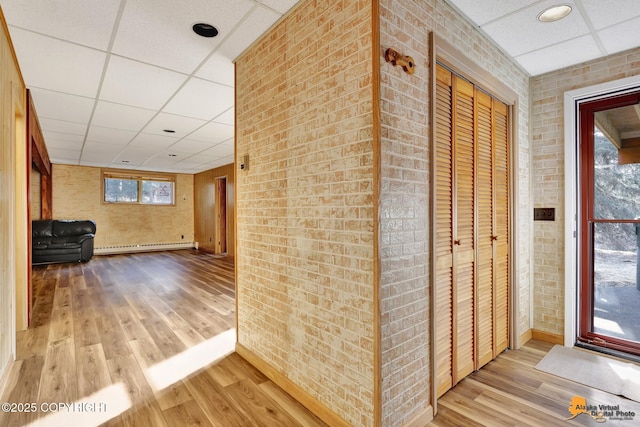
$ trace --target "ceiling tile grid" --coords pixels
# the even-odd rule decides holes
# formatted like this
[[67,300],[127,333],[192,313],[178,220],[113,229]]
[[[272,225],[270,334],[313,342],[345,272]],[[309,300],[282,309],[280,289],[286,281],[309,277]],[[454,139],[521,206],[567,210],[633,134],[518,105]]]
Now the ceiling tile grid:
[[[299,0],[191,0],[185,3],[168,0],[0,0],[25,82],[32,94],[51,160],[57,163],[176,172],[194,173],[233,162],[234,112],[234,69],[233,60],[285,14]],[[206,23],[217,27],[218,35],[212,38],[200,37],[191,30],[195,23]]]
[[[640,23],[640,0],[532,0],[513,1],[501,0],[445,0],[465,16],[526,70],[532,76],[537,75],[640,46],[640,32],[636,31]],[[548,7],[557,5],[569,5],[572,9],[571,13],[565,18],[555,22],[542,22],[537,19],[538,15]]]
[[[167,0],[0,0],[26,84],[31,89],[52,162],[195,173],[233,161],[234,113],[234,59],[297,4],[299,0],[191,0],[187,2]],[[445,0],[473,23],[517,62],[532,76],[624,50],[640,46],[640,0]],[[573,9],[569,17],[554,23],[541,23],[536,18],[544,8],[556,4],[569,4]],[[192,32],[192,26],[200,22],[215,25],[219,32],[215,38],[203,38]]]

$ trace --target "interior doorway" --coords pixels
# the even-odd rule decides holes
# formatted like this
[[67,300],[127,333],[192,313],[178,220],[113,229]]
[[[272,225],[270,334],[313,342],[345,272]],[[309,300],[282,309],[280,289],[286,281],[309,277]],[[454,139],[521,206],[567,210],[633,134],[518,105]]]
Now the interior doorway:
[[219,177],[215,179],[215,199],[214,203],[215,233],[215,239],[214,254],[223,254],[227,253],[227,199],[226,195],[227,191],[227,183],[226,177]]

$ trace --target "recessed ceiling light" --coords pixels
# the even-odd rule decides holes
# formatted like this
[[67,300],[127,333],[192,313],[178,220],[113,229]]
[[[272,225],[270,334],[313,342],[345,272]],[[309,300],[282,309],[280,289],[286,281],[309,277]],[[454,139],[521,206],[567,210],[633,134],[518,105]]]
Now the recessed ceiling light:
[[537,19],[542,22],[554,22],[559,20],[569,15],[572,10],[572,7],[568,5],[557,5],[551,7],[544,10],[538,14]]
[[213,26],[209,24],[203,23],[197,23],[192,26],[193,31],[200,36],[209,38],[214,37],[218,35],[218,30]]
[[174,133],[177,131],[170,129],[164,129],[163,132],[170,133]]

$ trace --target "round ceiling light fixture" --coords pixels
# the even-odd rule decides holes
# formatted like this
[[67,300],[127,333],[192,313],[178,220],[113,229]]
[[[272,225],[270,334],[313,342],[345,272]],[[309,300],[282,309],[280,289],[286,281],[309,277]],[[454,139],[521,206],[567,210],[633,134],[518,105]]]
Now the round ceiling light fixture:
[[217,36],[218,32],[217,28],[212,25],[204,23],[197,23],[192,26],[193,31],[197,34],[203,37],[211,38]]
[[537,19],[541,22],[554,22],[564,18],[571,13],[572,7],[568,5],[558,5],[547,8],[538,14]]

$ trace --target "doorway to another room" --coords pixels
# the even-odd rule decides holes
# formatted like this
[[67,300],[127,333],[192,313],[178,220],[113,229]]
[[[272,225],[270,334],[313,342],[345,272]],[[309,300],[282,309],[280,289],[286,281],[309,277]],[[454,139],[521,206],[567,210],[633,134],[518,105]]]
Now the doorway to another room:
[[215,240],[216,238],[214,253],[218,255],[222,255],[227,253],[227,202],[226,198],[227,188],[226,177],[220,177],[215,179],[215,198],[214,207],[215,229]]

